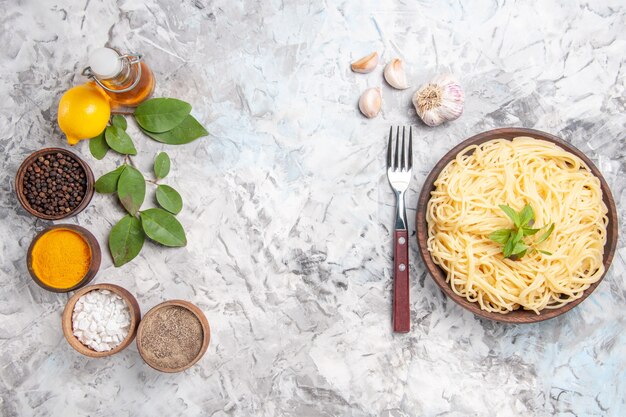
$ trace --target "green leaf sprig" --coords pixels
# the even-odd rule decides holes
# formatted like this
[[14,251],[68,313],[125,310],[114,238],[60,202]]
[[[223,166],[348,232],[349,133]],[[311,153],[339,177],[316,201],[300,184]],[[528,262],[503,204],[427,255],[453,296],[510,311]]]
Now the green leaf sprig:
[[[161,152],[155,157],[154,170],[156,180],[146,180],[141,172],[127,162],[114,170],[101,176],[95,183],[95,190],[100,193],[117,193],[120,202],[128,213],[113,227],[109,236],[109,247],[115,267],[119,267],[132,260],[140,253],[146,237],[165,246],[176,247],[185,246],[187,242],[184,229],[174,215],[182,211],[183,203],[180,195],[173,187],[157,182],[167,176],[170,170],[171,162],[167,153]],[[141,207],[145,199],[146,183],[151,183],[157,186],[156,199],[161,208],[151,208],[141,211]]]
[[[158,142],[175,145],[185,144],[193,141],[208,134],[207,130],[190,114],[192,107],[189,103],[173,98],[154,98],[146,101],[139,105],[132,114],[143,133]],[[128,126],[127,120],[121,115],[117,114],[112,117],[110,123],[101,134],[89,140],[90,153],[98,160],[103,159],[110,149],[123,155],[136,155],[137,151],[131,138],[126,131]]]
[[[490,240],[503,245],[503,257],[518,260],[530,252],[535,251],[551,256],[550,252],[535,248],[540,244],[549,238],[555,227],[554,223],[550,224],[547,228],[533,228],[535,218],[533,208],[528,204],[519,212],[506,205],[499,205],[500,209],[513,221],[514,227],[509,229],[500,229],[493,232],[489,235]],[[524,242],[524,237],[534,235],[543,229],[545,229],[541,236],[530,245]]]
[[[130,156],[138,154],[132,139],[127,132],[128,122],[124,116],[116,113],[105,130],[89,141],[89,149],[94,158],[101,160],[112,150],[125,156],[126,162],[114,170],[101,176],[95,183],[95,190],[100,193],[117,193],[120,202],[128,213],[111,230],[109,237],[109,247],[115,266],[118,267],[132,260],[140,253],[146,237],[165,246],[177,247],[187,245],[186,237],[183,227],[175,217],[183,208],[182,197],[172,186],[158,183],[170,173],[171,161],[167,153],[162,152],[157,155],[154,162],[155,180],[146,180],[141,172],[132,165]],[[185,144],[207,135],[207,130],[190,114],[192,107],[189,103],[173,98],[155,98],[146,101],[139,105],[132,114],[143,133],[158,142],[176,145]],[[146,183],[157,185],[155,197],[160,208],[151,208],[141,211],[141,207],[145,199]]]

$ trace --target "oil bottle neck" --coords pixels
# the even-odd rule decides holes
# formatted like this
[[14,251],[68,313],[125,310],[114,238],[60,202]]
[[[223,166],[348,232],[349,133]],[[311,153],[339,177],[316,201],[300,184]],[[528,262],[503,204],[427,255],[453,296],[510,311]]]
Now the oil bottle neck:
[[121,55],[115,50],[108,48],[100,48],[92,52],[90,59],[90,66],[83,69],[83,74],[94,80],[99,86],[111,93],[124,93],[130,91],[138,85],[142,75],[140,62],[143,57],[139,54],[129,54]]
[[128,58],[124,57],[120,57],[120,69],[118,73],[112,76],[105,78],[99,76],[99,80],[109,87],[114,89],[118,87],[125,87],[133,83],[133,82],[137,76],[136,71]]

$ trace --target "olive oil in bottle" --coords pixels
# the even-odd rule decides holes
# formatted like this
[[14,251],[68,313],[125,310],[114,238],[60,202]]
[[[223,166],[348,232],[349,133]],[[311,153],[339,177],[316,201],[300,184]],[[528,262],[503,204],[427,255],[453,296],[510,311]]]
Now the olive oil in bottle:
[[110,48],[98,48],[91,53],[89,59],[89,66],[83,70],[83,75],[87,76],[95,81],[106,93],[111,99],[111,105],[113,109],[125,107],[136,107],[151,96],[155,85],[154,75],[148,66],[142,59],[142,54],[127,53],[123,55]]

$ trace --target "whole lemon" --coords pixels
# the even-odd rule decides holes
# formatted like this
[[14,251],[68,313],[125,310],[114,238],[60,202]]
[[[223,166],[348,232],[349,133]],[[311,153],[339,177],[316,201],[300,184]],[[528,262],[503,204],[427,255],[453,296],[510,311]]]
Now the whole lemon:
[[105,128],[108,122],[111,110],[109,97],[98,87],[92,82],[74,87],[65,92],[61,98],[58,109],[58,122],[61,129],[66,135],[69,144],[73,145],[84,139],[88,139],[99,135]]

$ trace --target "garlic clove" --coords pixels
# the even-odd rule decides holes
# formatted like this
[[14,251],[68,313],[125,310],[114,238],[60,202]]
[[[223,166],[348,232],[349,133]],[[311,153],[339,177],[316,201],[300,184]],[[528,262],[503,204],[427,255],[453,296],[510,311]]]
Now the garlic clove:
[[376,117],[379,113],[382,105],[382,100],[381,89],[378,87],[373,87],[365,90],[360,97],[359,102],[359,108],[363,115],[368,118],[372,118]]
[[384,73],[384,77],[388,84],[393,87],[400,90],[405,89],[409,87],[407,82],[405,69],[403,61],[397,58],[395,58],[385,66]]
[[447,121],[451,121],[457,119],[462,114],[464,107],[464,92],[459,84],[453,76],[446,74],[437,77],[417,90],[413,96],[412,101],[418,115],[427,125],[432,127],[437,126]]
[[378,63],[379,59],[378,52],[375,51],[366,56],[363,57],[351,63],[351,67],[352,71],[359,73],[369,73],[373,71],[376,67]]

